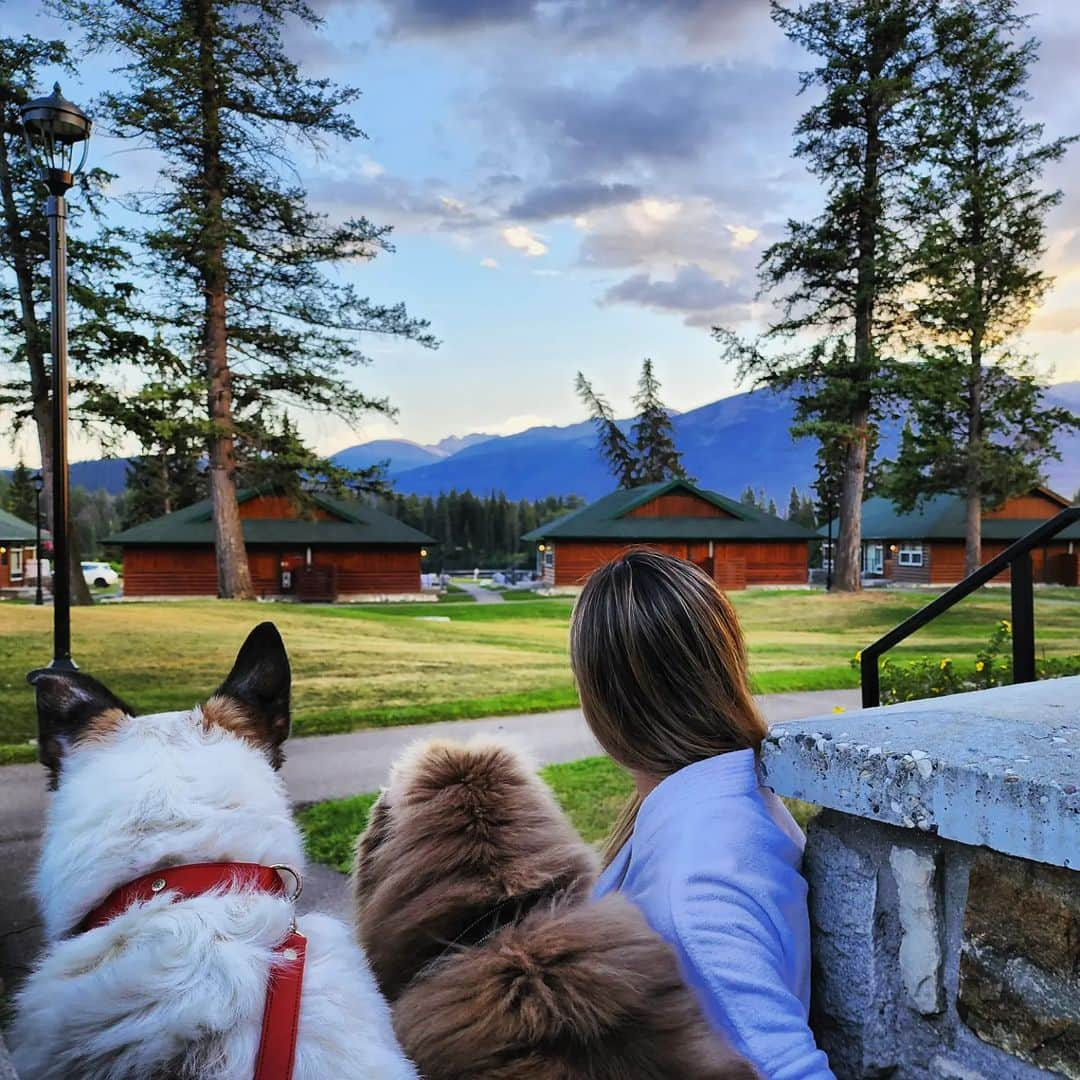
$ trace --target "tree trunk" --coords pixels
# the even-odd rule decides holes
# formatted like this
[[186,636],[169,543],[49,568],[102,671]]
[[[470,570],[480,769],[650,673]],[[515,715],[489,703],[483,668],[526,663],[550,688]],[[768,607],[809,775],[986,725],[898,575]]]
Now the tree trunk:
[[[986,321],[984,289],[986,276],[983,263],[984,209],[980,196],[975,193],[970,207],[972,248],[976,253],[972,294],[973,304],[970,314],[968,421],[967,441],[965,547],[965,577],[974,572],[982,563],[981,538],[983,478],[982,473],[982,427],[983,385],[982,356]],[[979,148],[982,142],[976,128],[970,135],[975,174],[981,173]]]
[[838,511],[839,525],[836,543],[833,582],[832,587],[834,591],[858,592],[861,588],[861,513],[867,465],[868,438],[867,434],[868,410],[850,418],[857,434],[849,443],[845,457]]
[[[23,235],[12,183],[7,143],[0,134],[0,198],[12,253],[12,262],[18,291],[31,394],[31,414],[35,425],[39,447],[40,471],[43,481],[41,500],[44,522],[53,537],[57,531],[53,513],[53,477],[54,461],[51,408],[51,379],[46,364],[43,338],[38,324],[33,298],[33,275],[31,258],[22,239]],[[76,605],[89,605],[94,602],[82,574],[81,559],[73,533],[69,529],[69,558],[71,602]]]
[[195,0],[201,88],[201,117],[203,132],[202,174],[206,225],[200,255],[205,301],[202,347],[208,386],[208,410],[213,430],[208,441],[211,493],[220,597],[251,600],[255,597],[236,498],[232,377],[228,362],[226,304],[227,274],[225,261],[224,184],[220,106],[213,54],[217,19],[212,0]]
[[980,452],[982,436],[981,425],[982,389],[981,344],[976,338],[972,343],[972,356],[968,427],[968,457],[965,498],[966,504],[965,527],[965,577],[974,572],[982,564],[981,542],[982,502],[981,461]]

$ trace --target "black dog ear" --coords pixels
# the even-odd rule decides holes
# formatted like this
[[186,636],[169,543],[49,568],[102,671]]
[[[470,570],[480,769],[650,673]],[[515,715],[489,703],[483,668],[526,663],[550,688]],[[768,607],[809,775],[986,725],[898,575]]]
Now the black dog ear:
[[36,690],[39,758],[50,772],[50,787],[56,788],[62,759],[71,746],[97,729],[104,732],[121,717],[135,715],[132,708],[92,677],[81,672],[46,668],[33,671],[26,677]]
[[[229,699],[238,705],[246,720],[242,734],[252,735],[269,750],[272,764],[278,769],[285,758],[280,747],[289,735],[291,675],[289,660],[283,641],[275,625],[265,621],[254,628],[242,646],[231,671],[213,697]],[[213,698],[204,708],[204,713],[213,712]]]

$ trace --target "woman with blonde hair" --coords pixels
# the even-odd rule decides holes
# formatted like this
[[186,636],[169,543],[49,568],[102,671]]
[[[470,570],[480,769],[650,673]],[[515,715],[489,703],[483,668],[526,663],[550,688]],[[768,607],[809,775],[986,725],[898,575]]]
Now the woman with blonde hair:
[[810,958],[806,884],[800,873],[804,836],[780,800],[759,782],[756,756],[767,729],[749,689],[745,644],[734,609],[709,576],[689,562],[646,549],[634,549],[592,573],[577,602],[571,626],[571,660],[586,721],[603,748],[634,780],[636,791],[617,822],[604,854],[605,868],[595,895],[618,891],[639,906],[654,929],[671,944],[712,1025],[769,1080],[831,1080],[833,1075],[808,1026]]

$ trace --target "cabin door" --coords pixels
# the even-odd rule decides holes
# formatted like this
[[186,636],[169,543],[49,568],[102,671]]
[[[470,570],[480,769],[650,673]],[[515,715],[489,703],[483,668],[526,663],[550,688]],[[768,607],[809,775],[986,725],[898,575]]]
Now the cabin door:
[[286,595],[293,594],[296,590],[297,579],[299,571],[305,564],[305,552],[289,551],[281,554],[279,561],[279,582],[280,592]]

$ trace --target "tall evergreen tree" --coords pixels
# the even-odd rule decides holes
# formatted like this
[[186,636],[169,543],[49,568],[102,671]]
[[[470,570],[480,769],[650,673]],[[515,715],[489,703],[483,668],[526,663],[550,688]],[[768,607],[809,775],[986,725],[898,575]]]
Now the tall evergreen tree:
[[631,488],[637,484],[637,457],[633,443],[618,424],[613,411],[607,400],[596,392],[580,370],[576,376],[575,389],[579,397],[588,408],[598,435],[601,453],[620,488]]
[[[43,478],[42,507],[46,523],[52,529],[52,476],[54,459],[50,403],[49,311],[50,292],[48,226],[42,207],[46,193],[37,168],[27,151],[18,107],[42,91],[37,74],[44,68],[71,68],[69,54],[64,42],[0,36],[0,406],[11,410],[17,428],[32,421],[36,434]],[[129,276],[130,264],[119,230],[106,227],[102,192],[112,177],[102,169],[92,169],[79,176],[68,206],[70,405],[73,422],[92,423],[101,431],[117,425],[102,398],[111,373],[120,365],[141,365],[157,354],[155,344],[144,332],[145,314]],[[70,548],[72,602],[88,604],[92,601],[81,572],[77,533],[72,533]]]
[[[237,439],[256,447],[279,436],[282,403],[354,419],[367,410],[389,412],[386,400],[367,396],[349,380],[352,369],[367,362],[359,344],[366,333],[398,336],[435,346],[425,322],[411,318],[402,305],[379,305],[327,276],[324,267],[369,258],[389,249],[388,230],[359,217],[335,223],[310,208],[290,151],[298,145],[318,150],[325,139],[354,140],[364,135],[348,112],[359,92],[305,76],[287,55],[283,37],[290,23],[316,27],[322,21],[303,0],[54,0],[53,8],[83,29],[89,47],[119,55],[125,88],[103,94],[99,110],[116,133],[154,146],[163,161],[156,190],[131,202],[148,223],[139,237],[147,270],[154,273],[166,298],[159,312],[175,354],[190,358],[190,375],[201,380],[208,421],[207,453],[221,596],[253,597],[236,497]],[[312,457],[312,471],[325,464]]]
[[653,483],[675,478],[687,478],[680,454],[675,445],[673,427],[669,411],[660,399],[660,385],[655,375],[651,359],[646,358],[643,362],[637,391],[633,399],[637,414],[632,430],[637,462],[637,483]]
[[677,478],[688,479],[675,443],[671,418],[659,395],[660,387],[650,359],[645,359],[633,401],[637,414],[628,436],[620,426],[608,401],[596,392],[583,373],[578,372],[574,388],[588,409],[599,436],[601,453],[621,488],[625,488]]
[[1061,200],[1061,191],[1044,191],[1039,183],[1045,166],[1060,159],[1071,139],[1043,140],[1043,126],[1024,119],[1025,86],[1039,46],[1027,33],[1028,18],[1017,14],[1015,0],[950,0],[939,7],[933,26],[936,59],[933,78],[922,98],[921,127],[925,165],[911,185],[904,209],[916,236],[914,310],[921,360],[904,373],[913,422],[903,433],[898,460],[889,475],[888,492],[903,510],[910,510],[921,498],[942,492],[962,495],[966,501],[965,572],[970,573],[981,564],[982,511],[1041,482],[1043,463],[1057,456],[1054,434],[1080,421],[1066,410],[1045,405],[1040,387],[1013,345],[1053,280],[1041,270],[1047,212]]
[[6,510],[24,521],[34,523],[36,498],[31,471],[21,457],[12,471],[3,504]]
[[[797,418],[803,432],[836,443],[843,453],[836,566],[838,588],[849,592],[860,589],[861,508],[874,430],[887,396],[894,390],[888,348],[903,312],[902,299],[907,277],[907,259],[893,222],[899,183],[917,148],[914,101],[928,49],[921,29],[931,8],[930,0],[816,0],[795,8],[772,0],[772,16],[788,37],[818,59],[817,66],[801,75],[801,90],[812,90],[819,99],[802,117],[796,128],[796,153],[826,188],[826,207],[815,220],[788,222],[787,236],[765,251],[760,270],[763,289],[783,292],[783,315],[765,334],[765,342],[793,342],[792,351],[770,354],[765,348],[746,347],[721,327],[714,332],[743,374],[778,389],[796,390]],[[807,350],[798,344],[811,334],[818,343]],[[842,350],[834,347],[837,340],[851,344]]]

